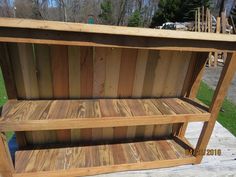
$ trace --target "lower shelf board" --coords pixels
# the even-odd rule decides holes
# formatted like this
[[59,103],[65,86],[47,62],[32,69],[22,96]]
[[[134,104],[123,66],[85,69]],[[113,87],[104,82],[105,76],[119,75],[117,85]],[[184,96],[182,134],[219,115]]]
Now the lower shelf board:
[[41,177],[42,176],[82,176],[106,173],[131,170],[136,170],[157,168],[175,166],[187,164],[191,164],[195,162],[195,157],[185,152],[190,147],[182,142],[171,139],[166,139],[164,140],[146,141],[129,143],[113,144],[99,145],[75,147],[51,149],[29,150],[17,151],[15,161],[15,172],[14,176],[22,177],[35,176]]

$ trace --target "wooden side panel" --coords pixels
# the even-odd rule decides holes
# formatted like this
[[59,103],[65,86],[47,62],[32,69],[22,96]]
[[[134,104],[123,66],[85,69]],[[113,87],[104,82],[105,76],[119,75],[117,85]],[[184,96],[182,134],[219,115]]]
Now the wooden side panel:
[[53,97],[53,93],[52,76],[51,64],[50,51],[50,47],[47,45],[34,45],[37,68],[38,83],[39,97],[40,98],[48,99]]

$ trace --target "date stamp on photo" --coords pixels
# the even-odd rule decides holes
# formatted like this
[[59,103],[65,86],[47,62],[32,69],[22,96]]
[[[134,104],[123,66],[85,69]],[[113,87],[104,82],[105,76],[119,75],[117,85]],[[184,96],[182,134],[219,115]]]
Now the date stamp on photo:
[[198,149],[200,150],[192,149],[186,149],[185,152],[186,155],[199,155],[214,156],[221,156],[222,152],[221,149]]

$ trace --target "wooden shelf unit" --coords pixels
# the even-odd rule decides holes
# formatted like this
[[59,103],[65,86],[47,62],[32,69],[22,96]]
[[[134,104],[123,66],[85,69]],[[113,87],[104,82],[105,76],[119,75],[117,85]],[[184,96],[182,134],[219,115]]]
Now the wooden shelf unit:
[[54,177],[55,176],[75,176],[92,175],[118,171],[144,169],[156,168],[187,164],[195,162],[195,157],[187,152],[192,148],[185,144],[180,144],[172,139],[164,139],[166,140],[148,141],[129,143],[109,144],[90,146],[75,147],[54,149],[32,150],[23,150],[16,153],[15,172],[14,176],[19,177],[37,176],[39,177],[47,175]]
[[[200,163],[203,157],[201,154],[185,154],[190,149],[198,150],[206,148],[216,121],[223,100],[236,69],[236,35],[200,33],[177,31],[96,25],[17,19],[0,18],[0,62],[9,101],[2,107],[0,121],[0,173],[3,177],[22,176],[81,176],[129,170],[135,170],[157,168]],[[221,51],[228,52],[228,56],[210,106],[207,107],[196,101],[196,97],[208,55],[211,51]],[[200,122],[204,123],[197,145],[193,147],[185,138],[185,132],[188,122]],[[15,161],[13,164],[9,151],[5,135],[6,131],[15,131],[19,148],[15,156]]]

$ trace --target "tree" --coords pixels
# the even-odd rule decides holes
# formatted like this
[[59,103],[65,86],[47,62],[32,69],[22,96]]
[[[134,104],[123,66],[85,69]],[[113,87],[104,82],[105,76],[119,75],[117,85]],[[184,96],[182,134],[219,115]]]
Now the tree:
[[128,26],[132,27],[136,27],[141,26],[142,20],[141,14],[139,10],[135,10],[135,11],[131,16],[128,21]]
[[100,18],[103,24],[112,24],[112,4],[110,0],[104,0],[101,4],[101,13],[99,14],[99,18]]
[[149,27],[152,27],[159,26],[168,21],[172,22],[175,21],[179,21],[179,20],[181,17],[181,11],[180,13],[181,7],[181,1],[183,0],[160,0],[159,5],[158,3],[158,8],[154,15],[152,19],[151,26]]
[[232,9],[230,13],[230,15],[232,16],[235,26],[236,24],[236,4]]
[[194,13],[198,6],[199,7],[203,6],[206,7],[210,7],[210,1],[212,0],[160,0],[159,5],[158,3],[158,8],[153,17],[152,20],[150,27],[153,27],[161,25],[166,22],[178,22],[189,21],[193,21],[195,17],[195,13]]

